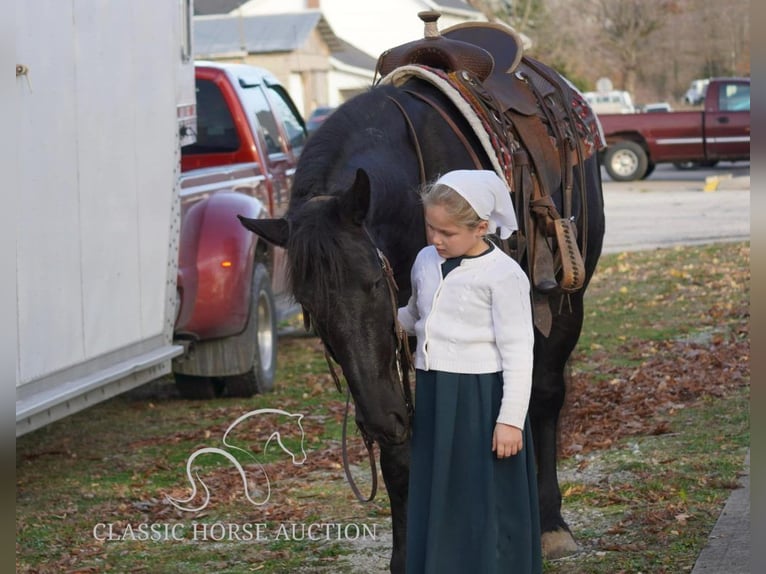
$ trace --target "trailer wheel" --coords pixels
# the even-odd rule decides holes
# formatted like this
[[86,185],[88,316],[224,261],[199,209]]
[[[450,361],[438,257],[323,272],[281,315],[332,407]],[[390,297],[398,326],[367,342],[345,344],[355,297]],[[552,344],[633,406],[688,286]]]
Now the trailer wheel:
[[648,168],[649,161],[646,153],[640,145],[632,141],[627,140],[623,140],[608,145],[605,156],[605,161],[604,165],[609,177],[616,181],[633,181],[642,179]]
[[195,376],[178,373],[174,373],[174,377],[177,389],[180,395],[183,399],[194,400],[206,400],[215,398],[221,396],[223,390],[223,386],[219,380],[206,376]]
[[246,331],[252,335],[247,344],[253,345],[253,365],[247,372],[237,375],[223,377],[225,395],[233,397],[249,397],[256,393],[265,393],[273,390],[276,371],[277,357],[277,333],[275,300],[271,288],[271,280],[266,266],[260,262],[256,262],[251,291],[252,295],[249,319]]

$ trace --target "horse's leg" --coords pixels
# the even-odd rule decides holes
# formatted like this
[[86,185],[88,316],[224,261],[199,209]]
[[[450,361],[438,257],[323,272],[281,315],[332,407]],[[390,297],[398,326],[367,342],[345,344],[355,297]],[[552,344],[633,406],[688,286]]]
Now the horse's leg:
[[390,562],[390,570],[392,574],[404,574],[406,565],[406,530],[408,489],[410,458],[410,445],[408,440],[405,444],[380,446],[380,465],[390,502],[392,518],[393,542],[392,556]]
[[558,416],[563,399],[563,378],[560,373],[550,372],[535,378],[536,386],[545,388],[545,392],[533,393],[533,407],[529,410],[538,469],[538,487],[543,555],[550,560],[576,552],[578,548],[569,528],[561,514],[561,497],[557,474],[557,430]]
[[557,456],[558,422],[566,391],[564,373],[567,360],[577,341],[582,323],[582,307],[581,298],[575,294],[572,298],[572,312],[556,317],[553,328],[548,338],[538,336],[535,343],[535,358],[533,386],[530,407],[530,417],[537,464],[543,556],[550,559],[574,553],[578,548],[573,536],[561,513],[561,496],[557,474]]

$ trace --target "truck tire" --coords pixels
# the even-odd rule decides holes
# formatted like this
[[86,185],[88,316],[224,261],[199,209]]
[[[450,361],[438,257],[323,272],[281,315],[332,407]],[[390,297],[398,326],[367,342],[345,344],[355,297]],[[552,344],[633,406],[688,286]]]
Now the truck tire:
[[608,145],[605,155],[605,159],[604,166],[610,178],[616,181],[635,181],[643,178],[648,168],[649,162],[647,155],[643,148],[638,143],[628,140],[622,140]]
[[647,179],[654,171],[657,165],[651,162],[648,165],[647,169],[642,178],[643,179]]
[[271,280],[266,266],[261,262],[256,262],[252,282],[250,312],[246,332],[251,336],[250,343],[254,346],[253,365],[247,372],[237,375],[223,377],[224,389],[224,395],[232,397],[249,397],[257,393],[265,393],[273,390],[276,372],[277,356],[277,338],[276,307],[271,285]]

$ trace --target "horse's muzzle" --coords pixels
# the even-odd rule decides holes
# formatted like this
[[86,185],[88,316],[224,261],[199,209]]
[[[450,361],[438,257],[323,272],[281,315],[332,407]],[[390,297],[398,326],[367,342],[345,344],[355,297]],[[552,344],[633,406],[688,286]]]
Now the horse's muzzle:
[[410,437],[410,421],[409,416],[405,413],[391,412],[386,415],[380,416],[371,421],[357,419],[357,423],[364,435],[378,443],[381,447],[388,446],[395,446],[400,445],[408,441]]

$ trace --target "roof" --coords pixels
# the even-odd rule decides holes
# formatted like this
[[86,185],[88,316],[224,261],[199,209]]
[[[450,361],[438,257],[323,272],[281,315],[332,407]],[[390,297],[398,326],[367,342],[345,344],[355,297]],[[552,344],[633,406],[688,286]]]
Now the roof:
[[344,48],[341,40],[336,36],[319,10],[298,13],[262,15],[249,17],[229,16],[194,17],[194,47],[195,55],[208,56],[241,52],[257,53],[290,52],[303,46],[311,33],[316,28],[331,51],[340,50]]
[[196,0],[194,4],[194,15],[200,15],[227,14],[238,8],[249,0]]
[[[241,6],[250,0],[195,0],[194,11],[195,15],[229,14]],[[442,8],[467,11],[472,12],[481,12],[465,0],[426,0],[426,4],[430,5],[435,9]]]
[[336,50],[332,52],[331,56],[344,64],[358,68],[370,70],[376,70],[377,59],[344,40],[339,39],[343,46],[340,50]]
[[202,60],[195,60],[195,67],[214,68],[228,73],[246,85],[263,83],[264,81],[273,84],[279,84],[278,79],[268,70],[264,68],[247,64],[233,63]]
[[435,9],[441,8],[471,12],[481,12],[479,10],[464,0],[432,0],[425,3],[434,5]]

